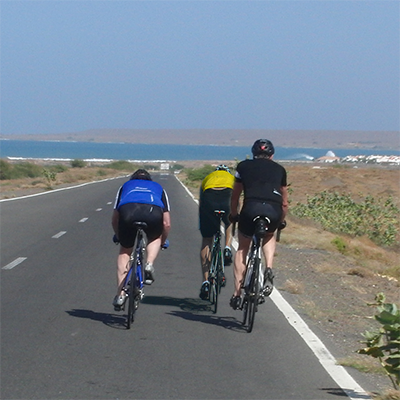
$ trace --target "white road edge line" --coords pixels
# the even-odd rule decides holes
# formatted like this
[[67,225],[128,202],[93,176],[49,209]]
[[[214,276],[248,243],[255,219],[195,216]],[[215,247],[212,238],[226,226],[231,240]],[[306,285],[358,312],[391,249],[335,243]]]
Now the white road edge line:
[[52,238],[57,239],[61,237],[62,236],[68,232],[64,231],[60,231],[60,232],[53,236],[52,237]]
[[[351,400],[370,400],[371,398],[367,393],[351,376],[344,367],[338,365],[336,360],[319,338],[312,331],[300,316],[282,296],[275,287],[270,297],[273,302],[286,318],[288,322],[297,332],[313,352],[326,371]],[[189,190],[179,179],[176,175],[174,175],[181,184],[198,205],[198,201]],[[237,250],[238,242],[233,237],[232,244],[235,250]]]
[[26,257],[20,257],[3,267],[2,268],[2,269],[7,270],[9,270],[15,267],[20,264],[28,258]]
[[51,191],[42,192],[29,195],[12,198],[6,199],[1,199],[0,202],[4,202],[17,200],[34,197],[45,195],[46,195],[57,192],[67,190],[78,188],[97,183],[100,183],[108,181],[123,178],[127,176],[125,174],[124,176],[114,177],[101,180],[88,182],[73,186],[51,190]]

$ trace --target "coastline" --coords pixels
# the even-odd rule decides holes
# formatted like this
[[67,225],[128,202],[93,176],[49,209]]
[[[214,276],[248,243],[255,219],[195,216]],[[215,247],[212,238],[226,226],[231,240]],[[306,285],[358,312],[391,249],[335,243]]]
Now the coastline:
[[37,134],[0,134],[0,140],[60,141],[67,142],[148,144],[195,145],[229,146],[240,147],[250,147],[253,142],[260,137],[267,138],[273,142],[276,147],[289,148],[322,148],[341,149],[346,148],[372,150],[398,150],[400,146],[400,131],[364,131],[312,130],[287,130],[255,129],[93,129],[76,132]]

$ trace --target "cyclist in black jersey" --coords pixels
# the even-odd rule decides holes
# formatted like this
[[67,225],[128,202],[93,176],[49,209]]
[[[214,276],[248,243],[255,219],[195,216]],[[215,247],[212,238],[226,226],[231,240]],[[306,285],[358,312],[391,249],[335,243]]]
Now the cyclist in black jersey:
[[[264,288],[272,284],[272,267],[276,243],[274,232],[284,220],[287,212],[288,206],[287,176],[286,171],[281,165],[273,161],[274,147],[270,141],[265,139],[259,139],[252,146],[253,159],[246,159],[238,164],[235,175],[235,182],[231,199],[231,212],[230,219],[238,222],[238,248],[234,261],[234,293],[229,304],[235,309],[239,306],[240,298],[240,293],[246,267],[246,259],[255,229],[254,218],[258,216],[267,216],[271,222],[262,243],[263,252],[266,262],[266,270],[264,276]],[[239,213],[239,200],[242,192],[244,192],[243,205]]]

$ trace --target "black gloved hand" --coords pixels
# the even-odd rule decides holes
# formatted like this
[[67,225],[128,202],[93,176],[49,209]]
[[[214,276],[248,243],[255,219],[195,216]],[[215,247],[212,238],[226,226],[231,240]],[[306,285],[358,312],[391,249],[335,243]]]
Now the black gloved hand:
[[234,216],[231,214],[229,214],[229,218],[228,216],[230,222],[233,223],[235,223],[239,221],[239,219],[240,215],[238,214]]

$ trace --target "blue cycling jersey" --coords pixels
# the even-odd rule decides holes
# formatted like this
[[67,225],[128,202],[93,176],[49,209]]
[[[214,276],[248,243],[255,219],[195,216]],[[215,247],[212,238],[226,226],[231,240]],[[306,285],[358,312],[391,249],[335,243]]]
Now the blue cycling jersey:
[[147,180],[142,180],[131,180],[126,182],[121,188],[118,195],[117,200],[116,209],[119,209],[122,205],[130,203],[137,203],[154,205],[159,207],[164,208],[164,204],[162,200],[163,190],[162,186],[156,182],[151,181]]

